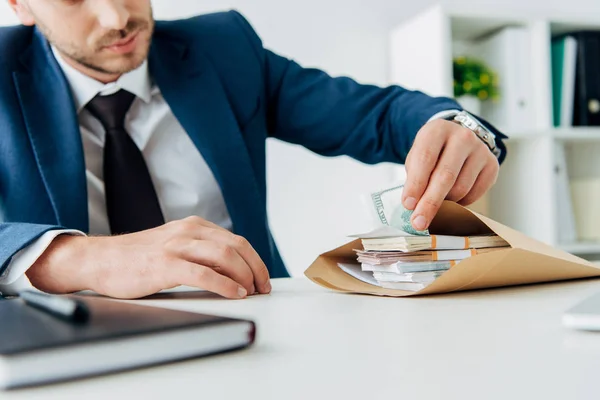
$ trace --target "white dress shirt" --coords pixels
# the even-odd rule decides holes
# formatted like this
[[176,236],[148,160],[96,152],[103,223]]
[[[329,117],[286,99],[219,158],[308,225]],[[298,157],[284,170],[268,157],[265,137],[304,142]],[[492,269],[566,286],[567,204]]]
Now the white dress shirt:
[[[53,47],[54,54],[70,85],[78,116],[85,158],[90,234],[99,235],[110,235],[110,231],[106,209],[103,176],[103,149],[105,132],[100,122],[84,108],[96,95],[110,95],[121,89],[127,90],[137,96],[126,115],[125,128],[143,154],[155,188],[165,222],[176,220],[195,215],[215,223],[226,229],[232,230],[232,223],[220,188],[211,170],[172,112],[157,86],[152,84],[146,61],[138,68],[122,76],[115,82],[106,85],[87,76],[67,64]],[[11,263],[0,278],[0,292],[13,293],[24,287],[31,287],[24,273],[47,248],[55,237],[61,234],[83,234],[82,232],[70,230],[54,230],[44,234],[36,241],[13,256]]]
[[[89,232],[95,235],[109,235],[110,231],[106,209],[103,176],[103,149],[105,132],[100,122],[84,108],[96,95],[109,95],[123,89],[137,95],[125,119],[125,128],[142,152],[150,173],[166,223],[196,214],[231,231],[232,223],[225,204],[221,190],[211,170],[164,100],[158,87],[152,84],[146,61],[137,69],[121,76],[115,83],[104,84],[79,72],[65,62],[56,49],[51,48],[70,85],[78,115],[85,160],[88,198]],[[31,285],[24,274],[59,234],[85,234],[75,230],[53,230],[44,234],[36,241],[14,255],[8,267],[0,277],[0,292],[11,294]],[[434,115],[429,120],[449,118],[457,114],[459,110],[445,110]]]

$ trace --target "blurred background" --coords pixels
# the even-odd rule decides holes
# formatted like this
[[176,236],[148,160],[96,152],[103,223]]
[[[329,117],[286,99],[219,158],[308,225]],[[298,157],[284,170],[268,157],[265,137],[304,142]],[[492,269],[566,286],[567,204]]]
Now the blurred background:
[[[380,85],[399,84],[435,95],[459,96],[467,109],[483,113],[511,136],[509,156],[495,191],[476,206],[477,210],[541,240],[591,259],[600,259],[600,167],[599,163],[600,121],[591,113],[585,121],[573,116],[580,103],[574,100],[582,94],[574,87],[592,87],[581,82],[581,71],[594,71],[600,77],[600,46],[592,51],[599,59],[584,66],[577,50],[593,48],[586,40],[593,36],[572,36],[578,46],[563,37],[565,33],[600,30],[600,3],[596,0],[419,1],[395,0],[310,0],[296,1],[274,0],[153,0],[155,19],[173,19],[234,8],[246,16],[263,40],[265,46],[306,66],[322,68],[332,75],[349,76],[361,82]],[[293,275],[300,275],[319,254],[348,241],[347,235],[371,228],[371,224],[362,199],[366,193],[400,183],[404,175],[402,167],[391,165],[367,166],[344,157],[326,159],[295,146],[271,140],[268,144],[269,207],[271,226],[285,262]],[[19,23],[4,1],[0,1],[0,26]],[[584,102],[594,109],[593,98]],[[556,103],[561,96],[571,100]],[[557,120],[556,113],[569,117]],[[477,82],[486,86],[477,89]]]

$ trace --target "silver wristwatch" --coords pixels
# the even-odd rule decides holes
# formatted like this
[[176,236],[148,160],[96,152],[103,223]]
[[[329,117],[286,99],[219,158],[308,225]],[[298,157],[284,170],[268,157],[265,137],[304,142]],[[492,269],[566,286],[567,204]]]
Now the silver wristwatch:
[[496,136],[490,131],[486,128],[474,117],[466,111],[461,111],[454,116],[453,121],[474,132],[477,137],[484,142],[496,157],[496,159],[500,157],[501,152],[497,145],[495,140]]

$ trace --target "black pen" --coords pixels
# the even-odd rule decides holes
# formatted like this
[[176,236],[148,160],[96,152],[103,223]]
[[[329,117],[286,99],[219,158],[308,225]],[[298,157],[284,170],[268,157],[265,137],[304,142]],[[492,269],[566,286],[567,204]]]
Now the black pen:
[[49,313],[57,317],[73,322],[84,322],[88,320],[89,316],[89,310],[86,304],[82,301],[71,298],[43,293],[30,290],[24,290],[19,292],[19,297],[23,299],[28,305]]

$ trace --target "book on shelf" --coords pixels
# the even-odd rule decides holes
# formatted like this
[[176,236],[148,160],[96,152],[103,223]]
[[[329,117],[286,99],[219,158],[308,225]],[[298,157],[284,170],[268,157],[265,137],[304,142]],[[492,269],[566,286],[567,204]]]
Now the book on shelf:
[[551,47],[552,69],[553,117],[554,126],[558,127],[581,126],[600,126],[600,67],[600,31],[574,31],[553,38]]
[[570,193],[572,197],[574,205],[574,217],[577,228],[577,239],[581,241],[600,242],[600,210],[596,205],[600,196],[600,176],[595,177],[591,177],[573,179],[570,184]]
[[484,101],[481,105],[481,116],[499,129],[507,132],[529,130],[534,127],[533,96],[532,78],[533,68],[531,62],[531,46],[530,33],[527,28],[510,26],[502,29],[476,42],[470,51],[478,58],[485,62],[498,76],[499,99],[492,101]]
[[557,224],[560,228],[558,231],[558,239],[559,243],[571,243],[577,241],[577,233],[575,216],[569,181],[569,174],[567,164],[565,149],[563,143],[554,143],[556,174],[555,180],[557,205],[555,212]]
[[555,127],[563,127],[572,126],[573,122],[575,87],[576,71],[577,49],[577,40],[572,36],[566,35],[561,37],[557,37],[552,40],[551,54],[552,64],[552,83],[553,105],[553,121]]
[[578,42],[577,67],[573,125],[578,126],[600,126],[600,31],[583,31],[575,34]]

